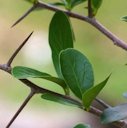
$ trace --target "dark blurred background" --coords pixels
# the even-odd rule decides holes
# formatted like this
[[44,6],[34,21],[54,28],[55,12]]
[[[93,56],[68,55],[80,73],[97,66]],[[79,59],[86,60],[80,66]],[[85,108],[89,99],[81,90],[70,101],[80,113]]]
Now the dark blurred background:
[[[48,11],[49,10],[34,11],[19,24],[12,29],[11,26],[25,11],[29,9],[32,5],[24,0],[0,0],[0,63],[5,63],[14,51],[22,42],[29,34],[30,32],[34,30],[34,34],[20,52],[13,62],[13,66],[19,65],[22,66],[27,66],[46,72],[55,76],[56,75],[51,59],[51,52],[48,43],[48,27],[54,12]],[[94,69],[95,79],[95,85],[103,80],[111,73],[113,73],[107,85],[100,94],[99,97],[101,98],[113,106],[122,103],[126,102],[127,100],[123,98],[122,94],[127,91],[127,66],[124,65],[127,63],[127,52],[117,47],[108,39],[94,28],[88,24],[82,21],[79,21],[75,19],[71,19],[75,34],[76,37],[75,48],[83,52],[89,59],[92,64]],[[96,117],[91,116],[79,109],[71,107],[61,105],[47,101],[41,99],[39,94],[31,100],[23,111],[16,120],[12,126],[12,128],[26,128],[24,127],[33,128],[71,128],[77,123],[81,122],[86,123],[91,123],[92,121],[93,128],[101,128],[100,123],[98,119],[92,120]],[[0,70],[0,119],[1,117],[0,126],[1,128],[5,127],[8,121],[9,121],[30,91],[29,89],[17,80],[8,74]],[[114,33],[122,39],[126,41],[127,39],[126,32],[127,34],[127,24],[119,19],[123,16],[127,14],[127,1],[125,0],[106,0],[101,7],[98,13],[96,18],[105,26]],[[56,85],[50,82],[44,80],[36,79],[30,79],[33,81],[45,88],[46,88],[63,93],[61,89]],[[76,7],[73,11],[83,15],[87,15],[87,10],[83,9],[86,5],[82,4],[82,5]],[[45,2],[54,2],[54,0],[42,0]]]

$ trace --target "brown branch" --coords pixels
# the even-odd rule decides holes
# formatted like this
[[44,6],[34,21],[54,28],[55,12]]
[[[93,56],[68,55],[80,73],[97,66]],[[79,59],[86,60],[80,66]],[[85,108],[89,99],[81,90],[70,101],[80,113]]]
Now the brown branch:
[[61,11],[65,13],[69,16],[73,18],[77,18],[76,19],[84,21],[92,25],[93,26],[106,36],[111,40],[113,41],[114,45],[116,45],[124,49],[125,50],[127,50],[127,44],[122,40],[115,35],[111,32],[99,22],[96,20],[92,18],[90,18],[86,16],[80,15],[76,13],[64,10],[54,6],[47,4],[43,2],[39,1],[37,4],[37,7],[43,8],[44,10],[44,8],[52,11]]
[[7,128],[9,128],[18,116],[23,109],[34,95],[36,92],[33,90],[31,90],[30,94],[28,96],[18,110],[10,121],[6,127]]
[[[18,79],[22,82],[32,90],[35,90],[33,91],[37,93],[35,94],[39,93],[43,94],[44,93],[48,93],[61,97],[65,99],[67,99],[71,100],[75,102],[81,106],[80,108],[83,108],[82,103],[77,100],[74,99],[68,96],[57,93],[43,88],[38,86],[39,85],[37,85],[26,79],[24,79],[20,80],[22,79]],[[92,106],[91,105],[89,112],[99,117],[100,117],[100,116],[102,113],[103,112],[98,109]],[[125,128],[123,127],[127,128],[124,126],[127,126],[126,122],[122,121],[118,121],[114,123],[111,124],[114,126],[116,126],[116,128]],[[5,70],[3,71],[7,72],[11,74],[11,67],[7,67],[6,68],[2,66],[4,65],[0,65],[0,69]],[[8,72],[8,68],[10,69],[10,72]],[[19,111],[21,112],[20,109]]]
[[111,106],[102,100],[98,98],[95,98],[96,101],[105,108],[107,108],[111,107]]
[[[110,39],[114,44],[114,45],[118,45],[117,46],[122,48],[123,49],[127,51],[127,46],[126,42],[122,40],[119,38],[105,27],[98,21],[93,18],[90,18],[86,16],[80,15],[76,13],[61,9],[50,4],[47,4],[43,2],[39,1],[34,5],[36,7],[27,12],[30,12],[34,10],[36,8],[40,8],[47,9],[53,11],[61,11],[65,13],[69,16],[73,18],[77,18],[76,19],[84,21],[90,24],[100,31],[100,32]],[[26,12],[21,18],[19,18],[13,26],[15,25],[25,18],[29,13]]]

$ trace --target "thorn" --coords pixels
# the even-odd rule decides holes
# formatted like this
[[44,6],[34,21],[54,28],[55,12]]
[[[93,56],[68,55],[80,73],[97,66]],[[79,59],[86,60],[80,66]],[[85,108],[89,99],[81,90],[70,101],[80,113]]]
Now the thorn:
[[29,35],[23,42],[15,51],[10,58],[7,63],[7,66],[10,67],[11,65],[11,64],[16,56],[22,48],[26,43],[33,33],[34,31],[29,34]]
[[20,22],[33,11],[37,6],[37,4],[34,4],[30,9],[17,20],[11,27],[11,28],[18,24]]

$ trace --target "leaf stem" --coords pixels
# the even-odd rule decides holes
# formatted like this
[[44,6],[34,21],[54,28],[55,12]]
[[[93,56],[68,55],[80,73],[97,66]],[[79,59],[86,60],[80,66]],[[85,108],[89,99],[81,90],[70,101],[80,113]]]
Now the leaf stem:
[[30,94],[28,96],[18,110],[10,121],[6,127],[7,128],[9,128],[14,121],[18,116],[23,109],[34,95],[36,92],[33,90],[31,90]]
[[88,0],[88,17],[91,18],[93,17],[93,14],[91,4],[91,0]]

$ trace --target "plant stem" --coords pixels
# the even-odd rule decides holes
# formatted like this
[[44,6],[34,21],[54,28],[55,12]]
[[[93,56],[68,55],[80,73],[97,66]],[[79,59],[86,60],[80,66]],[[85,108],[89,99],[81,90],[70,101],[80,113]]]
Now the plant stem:
[[66,11],[57,7],[47,4],[43,2],[39,1],[37,4],[37,7],[43,8],[53,11],[61,11],[65,13],[69,16],[77,19],[80,20],[84,21],[92,25],[93,26],[106,36],[111,40],[113,41],[114,45],[116,45],[124,49],[125,50],[127,50],[127,44],[122,40],[115,35],[105,27],[99,22],[93,18],[90,18],[86,16],[80,15],[76,13],[68,11]]
[[[29,101],[35,93],[37,94],[38,93],[42,93],[40,94],[45,93],[49,93],[63,98],[71,100],[74,102],[75,102],[81,106],[80,108],[82,108],[82,103],[77,100],[74,99],[68,96],[57,93],[43,88],[38,86],[30,81],[26,79],[18,79],[22,82],[32,90],[33,90],[35,91],[31,91],[31,92],[25,101],[25,104],[24,102],[21,108],[20,106],[20,108],[13,118],[9,123],[8,126],[10,126],[13,122],[24,107]],[[91,105],[89,112],[99,117],[100,117],[100,116],[102,113],[103,112],[98,109],[92,106]],[[116,126],[116,128],[126,128],[127,125],[126,122],[122,121],[118,121],[114,123],[111,124],[114,126]],[[4,71],[9,73],[10,75],[11,73],[11,67],[8,67],[0,64],[0,69],[4,70]],[[9,71],[7,70],[10,69]],[[30,94],[33,93],[34,93],[34,94]],[[10,127],[5,127],[8,128]]]
[[102,100],[98,98],[94,99],[101,105],[105,108],[107,108],[111,107],[111,106]]
[[18,116],[23,109],[34,95],[36,92],[33,90],[31,90],[30,94],[28,96],[18,110],[10,121],[6,127],[7,128],[9,128],[14,121]]
[[88,17],[91,18],[93,17],[93,14],[91,4],[91,0],[88,0]]

